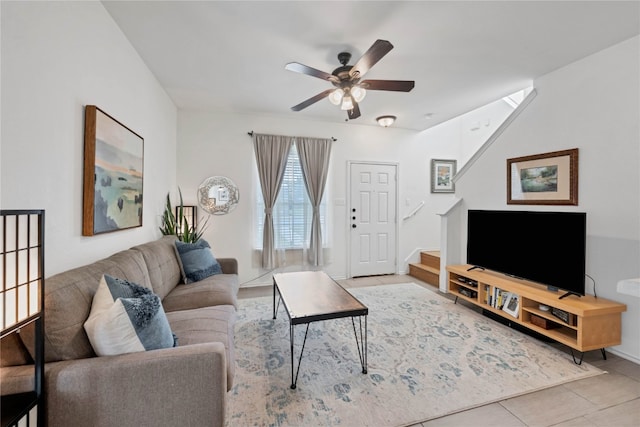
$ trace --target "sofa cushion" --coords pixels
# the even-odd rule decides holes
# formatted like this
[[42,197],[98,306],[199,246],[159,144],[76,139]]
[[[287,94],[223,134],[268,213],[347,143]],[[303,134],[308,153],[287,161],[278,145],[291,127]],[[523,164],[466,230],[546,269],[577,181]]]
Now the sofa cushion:
[[20,338],[18,333],[12,333],[0,339],[0,367],[22,365],[34,363],[22,341]]
[[[31,392],[35,389],[34,366],[35,365],[8,366],[0,367],[0,381],[1,385],[0,390],[0,395],[4,396],[7,395],[20,393]],[[19,425],[23,425],[21,422]]]
[[175,251],[174,241],[176,240],[176,236],[164,236],[158,240],[133,247],[132,249],[141,252],[147,266],[153,291],[162,299],[177,285],[181,282],[182,278],[179,263]]
[[222,273],[221,266],[215,258],[207,241],[202,238],[195,243],[187,243],[176,240],[175,245],[179,263],[183,278],[184,283],[188,284],[200,281],[210,276]]
[[163,300],[163,305],[166,313],[179,310],[185,310],[218,305],[232,305],[237,308],[237,296],[239,289],[238,275],[233,274],[218,274],[194,283],[177,285]]
[[[44,306],[45,310],[45,361],[69,360],[96,356],[90,343],[83,326],[89,316],[94,295],[98,287],[103,274],[119,277],[139,284],[147,288],[151,287],[148,271],[142,255],[139,251],[127,250],[115,254],[108,258],[46,278]],[[24,328],[20,336],[33,358],[35,352],[33,335],[35,328]]]
[[217,258],[222,270],[222,273],[227,274],[238,274],[238,266],[237,259],[233,258]]
[[106,356],[171,347],[175,346],[175,340],[158,296],[149,289],[128,281],[104,275],[94,297],[90,315],[84,325],[86,331],[93,348],[97,355]]
[[230,305],[221,305],[213,307],[208,307],[190,310],[185,310],[166,313],[171,327],[177,337],[180,346],[212,342],[220,342],[224,344],[226,353],[227,367],[227,390],[231,389],[235,372],[234,331],[234,325],[236,316],[236,312],[234,307]]

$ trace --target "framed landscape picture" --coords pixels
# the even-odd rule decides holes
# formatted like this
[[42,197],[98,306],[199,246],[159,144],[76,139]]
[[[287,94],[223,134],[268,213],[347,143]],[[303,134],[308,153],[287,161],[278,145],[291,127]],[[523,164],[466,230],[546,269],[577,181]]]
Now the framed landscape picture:
[[554,205],[578,205],[578,148],[541,154],[510,159],[507,160],[507,204]]
[[455,190],[453,179],[456,172],[456,167],[457,161],[453,160],[431,159],[431,193],[453,193]]
[[143,188],[143,138],[95,106],[87,104],[85,111],[83,206],[83,235],[88,236],[142,226]]

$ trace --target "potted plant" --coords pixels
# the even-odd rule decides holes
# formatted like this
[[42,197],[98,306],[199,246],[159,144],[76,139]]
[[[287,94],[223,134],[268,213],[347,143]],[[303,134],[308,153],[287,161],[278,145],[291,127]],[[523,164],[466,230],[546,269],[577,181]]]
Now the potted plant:
[[162,219],[162,225],[159,229],[163,235],[176,235],[179,240],[188,243],[195,243],[201,238],[207,226],[208,217],[201,226],[196,227],[192,224],[189,224],[187,219],[183,213],[183,199],[180,188],[178,189],[180,202],[177,208],[177,215],[175,215],[171,202],[169,193],[167,193],[165,207]]

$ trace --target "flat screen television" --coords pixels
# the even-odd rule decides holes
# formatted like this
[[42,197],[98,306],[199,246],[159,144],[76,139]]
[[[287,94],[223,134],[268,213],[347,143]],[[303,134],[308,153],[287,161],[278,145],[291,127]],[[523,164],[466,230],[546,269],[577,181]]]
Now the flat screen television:
[[570,212],[547,212],[483,210],[468,210],[467,263],[477,267],[491,270],[545,285],[554,291],[563,290],[567,292],[562,297],[572,294],[585,295],[586,213]]

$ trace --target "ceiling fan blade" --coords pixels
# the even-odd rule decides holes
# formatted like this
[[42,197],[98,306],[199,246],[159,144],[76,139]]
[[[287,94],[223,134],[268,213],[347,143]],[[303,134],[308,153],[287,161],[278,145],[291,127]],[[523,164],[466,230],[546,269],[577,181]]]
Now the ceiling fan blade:
[[285,69],[295,72],[319,78],[324,80],[333,82],[333,81],[337,82],[339,81],[338,77],[320,70],[296,62],[286,63]]
[[306,100],[299,104],[292,107],[291,106],[291,110],[295,111],[299,111],[325,98],[332,92],[336,89],[328,89]]
[[360,86],[368,90],[374,90],[395,91],[408,92],[412,90],[415,85],[415,81],[385,80],[365,80],[360,82]]
[[352,109],[347,111],[348,115],[348,118],[351,120],[355,119],[361,116],[361,115],[358,103],[354,100],[353,101],[353,107]]
[[362,78],[364,74],[393,48],[393,46],[389,41],[383,40],[376,40],[374,43],[356,63],[349,72],[351,78]]

